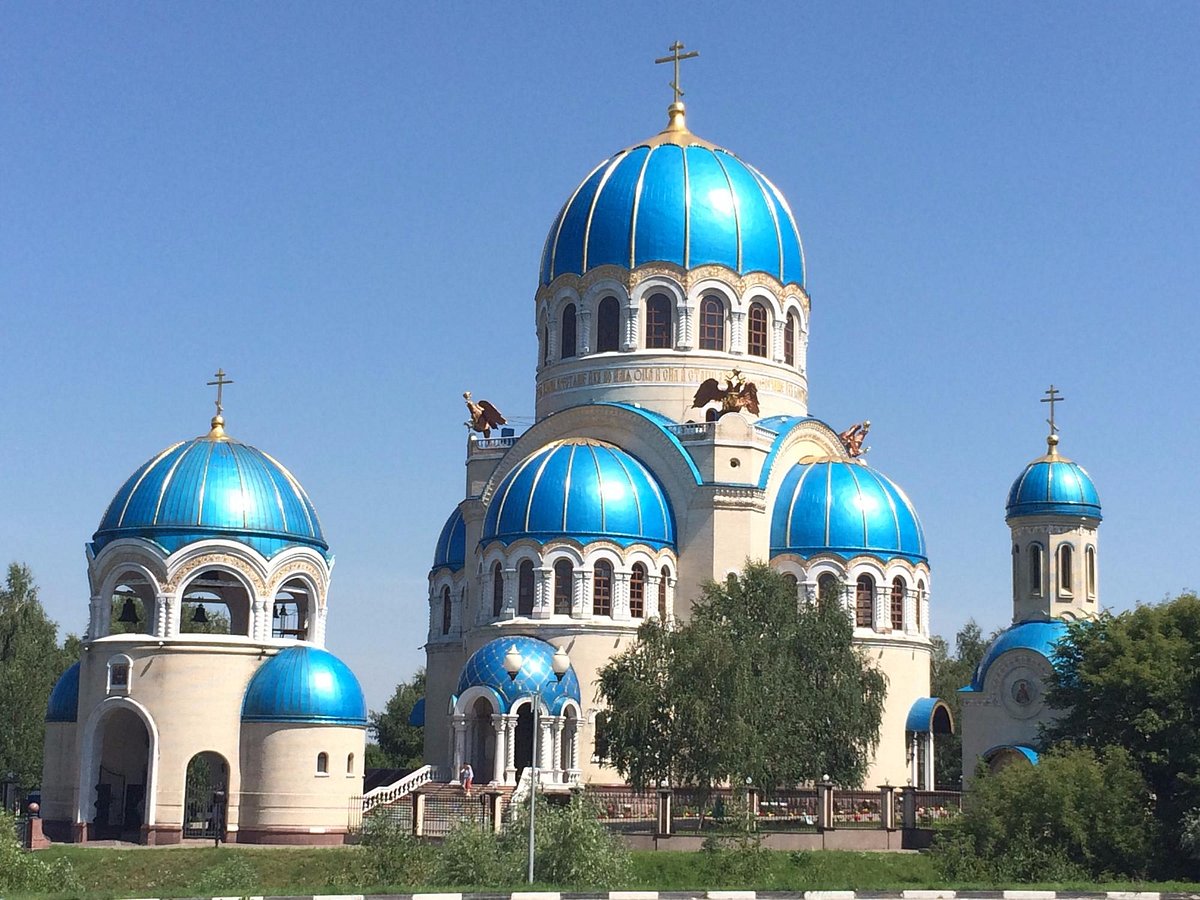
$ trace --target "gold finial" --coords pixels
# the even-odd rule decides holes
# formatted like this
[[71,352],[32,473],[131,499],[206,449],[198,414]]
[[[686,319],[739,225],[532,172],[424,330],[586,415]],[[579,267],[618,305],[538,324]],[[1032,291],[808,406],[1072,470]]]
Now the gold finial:
[[210,438],[220,438],[225,436],[222,399],[223,395],[223,387],[234,382],[226,377],[222,367],[214,375],[216,380],[207,382],[207,386],[217,386],[217,392],[215,401],[216,413],[211,420]]
[[1052,383],[1048,390],[1044,392],[1047,396],[1041,399],[1040,402],[1048,403],[1050,411],[1049,417],[1046,421],[1050,429],[1047,439],[1047,453],[1051,456],[1057,456],[1057,446],[1059,442],[1058,429],[1055,423],[1055,403],[1065,401],[1064,397],[1060,396],[1057,388]]
[[668,48],[673,55],[657,58],[654,64],[673,63],[674,69],[674,77],[670,85],[674,93],[674,102],[668,107],[669,120],[667,131],[686,131],[685,116],[685,109],[682,100],[684,93],[680,86],[679,71],[679,64],[681,60],[695,58],[699,56],[698,50],[685,53],[681,53],[685,46],[681,41],[676,41]]

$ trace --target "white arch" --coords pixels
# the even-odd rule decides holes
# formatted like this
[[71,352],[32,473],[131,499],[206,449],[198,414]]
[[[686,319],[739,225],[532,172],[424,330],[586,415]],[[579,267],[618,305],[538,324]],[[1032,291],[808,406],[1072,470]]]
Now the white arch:
[[107,717],[119,709],[127,709],[135,713],[142,721],[149,735],[149,745],[147,752],[146,797],[145,804],[146,812],[144,825],[151,826],[156,825],[158,768],[159,764],[159,732],[151,714],[142,704],[126,696],[109,696],[93,709],[84,726],[81,736],[79,766],[77,773],[77,793],[76,824],[88,823],[87,813],[96,803],[96,793],[94,772],[98,772],[103,734],[102,723]]

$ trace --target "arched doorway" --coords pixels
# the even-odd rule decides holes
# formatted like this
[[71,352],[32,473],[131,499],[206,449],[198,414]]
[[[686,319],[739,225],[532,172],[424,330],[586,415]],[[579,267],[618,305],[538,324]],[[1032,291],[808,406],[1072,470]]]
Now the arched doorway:
[[472,705],[468,724],[467,747],[468,759],[477,782],[486,783],[493,779],[496,743],[495,736],[495,728],[492,723],[493,706],[485,697],[478,697]]
[[185,784],[183,836],[187,838],[224,838],[229,770],[227,762],[220,754],[210,751],[193,755],[187,766]]
[[141,840],[141,827],[146,821],[147,793],[150,735],[140,716],[131,709],[117,708],[102,719],[96,741],[98,760],[91,774],[95,791],[92,809],[88,810],[91,840]]
[[528,703],[524,703],[517,712],[517,722],[514,737],[514,760],[518,782],[523,770],[531,765],[533,760],[533,715],[532,706]]

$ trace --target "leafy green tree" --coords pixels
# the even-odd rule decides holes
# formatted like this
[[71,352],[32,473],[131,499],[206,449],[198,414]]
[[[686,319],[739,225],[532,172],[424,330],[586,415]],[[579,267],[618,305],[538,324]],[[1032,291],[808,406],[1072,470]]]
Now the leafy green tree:
[[650,621],[639,630],[639,641],[607,664],[598,675],[598,694],[607,707],[605,735],[610,762],[640,790],[662,780],[704,787],[747,779],[766,789],[820,779],[825,773],[840,784],[859,785],[878,739],[887,679],[852,644],[852,626],[835,590],[812,604],[797,604],[795,586],[764,563],[748,562],[741,574],[707,584],[688,621],[671,632]]
[[8,567],[5,584],[0,590],[0,773],[13,773],[22,786],[31,787],[40,783],[45,729],[44,719],[49,695],[59,676],[79,655],[70,656],[57,645],[56,624],[48,618],[38,598],[36,584],[28,567],[14,563]]
[[935,747],[935,781],[937,785],[956,790],[960,789],[962,774],[961,727],[959,689],[969,684],[991,640],[984,639],[981,629],[971,618],[956,635],[955,652],[952,656],[947,640],[935,634],[932,639],[933,651],[931,671],[931,696],[942,698],[951,709],[956,729],[954,734],[938,735]]
[[982,769],[962,816],[945,827],[935,842],[932,855],[943,879],[995,884],[1036,881],[1089,881],[1117,877],[1142,877],[1150,866],[1158,845],[1158,832],[1150,811],[1151,796],[1129,753],[1118,747],[1100,753],[1084,748],[1063,747],[1043,754],[1037,766],[1010,765],[993,774]]
[[1045,739],[1082,745],[1098,750],[1111,745],[1123,747],[1132,757],[1156,798],[1155,815],[1170,833],[1176,833],[1186,811],[1200,807],[1200,600],[1195,593],[1187,593],[1162,604],[1141,606],[1116,616],[1106,615],[1095,620],[1073,623],[1055,653],[1055,673],[1047,701],[1064,714],[1045,731]]
[[426,690],[426,671],[421,667],[409,681],[399,683],[382,712],[370,712],[368,730],[374,742],[367,745],[367,766],[374,768],[393,768],[413,770],[423,765],[424,727],[409,725],[409,719],[416,702],[424,697]]

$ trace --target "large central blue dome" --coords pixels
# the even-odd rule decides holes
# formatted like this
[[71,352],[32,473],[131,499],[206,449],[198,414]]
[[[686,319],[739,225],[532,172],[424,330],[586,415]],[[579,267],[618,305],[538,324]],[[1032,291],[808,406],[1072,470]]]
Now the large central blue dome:
[[314,506],[301,485],[285,467],[261,450],[226,437],[218,426],[207,435],[172,445],[139,467],[117,491],[93,537],[92,548],[95,553],[117,538],[138,537],[152,540],[170,552],[201,539],[224,537],[252,546],[268,558],[288,546],[304,544],[326,554],[328,550]]
[[570,439],[551,442],[522,460],[503,478],[492,496],[483,525],[481,542],[500,540],[507,543],[527,537],[543,542],[557,538],[569,538],[582,543],[607,539],[624,546],[641,542],[656,548],[675,545],[675,523],[667,495],[652,472],[633,456],[610,444],[590,439]]
[[541,267],[541,284],[547,284],[564,273],[582,275],[599,266],[611,264],[631,269],[649,262],[669,262],[687,269],[713,263],[742,274],[764,272],[784,283],[804,284],[803,252],[799,233],[786,199],[763,174],[728,151],[700,139],[682,127],[682,114],[667,130],[649,140],[620,151],[593,169],[565,203],[547,237]]

